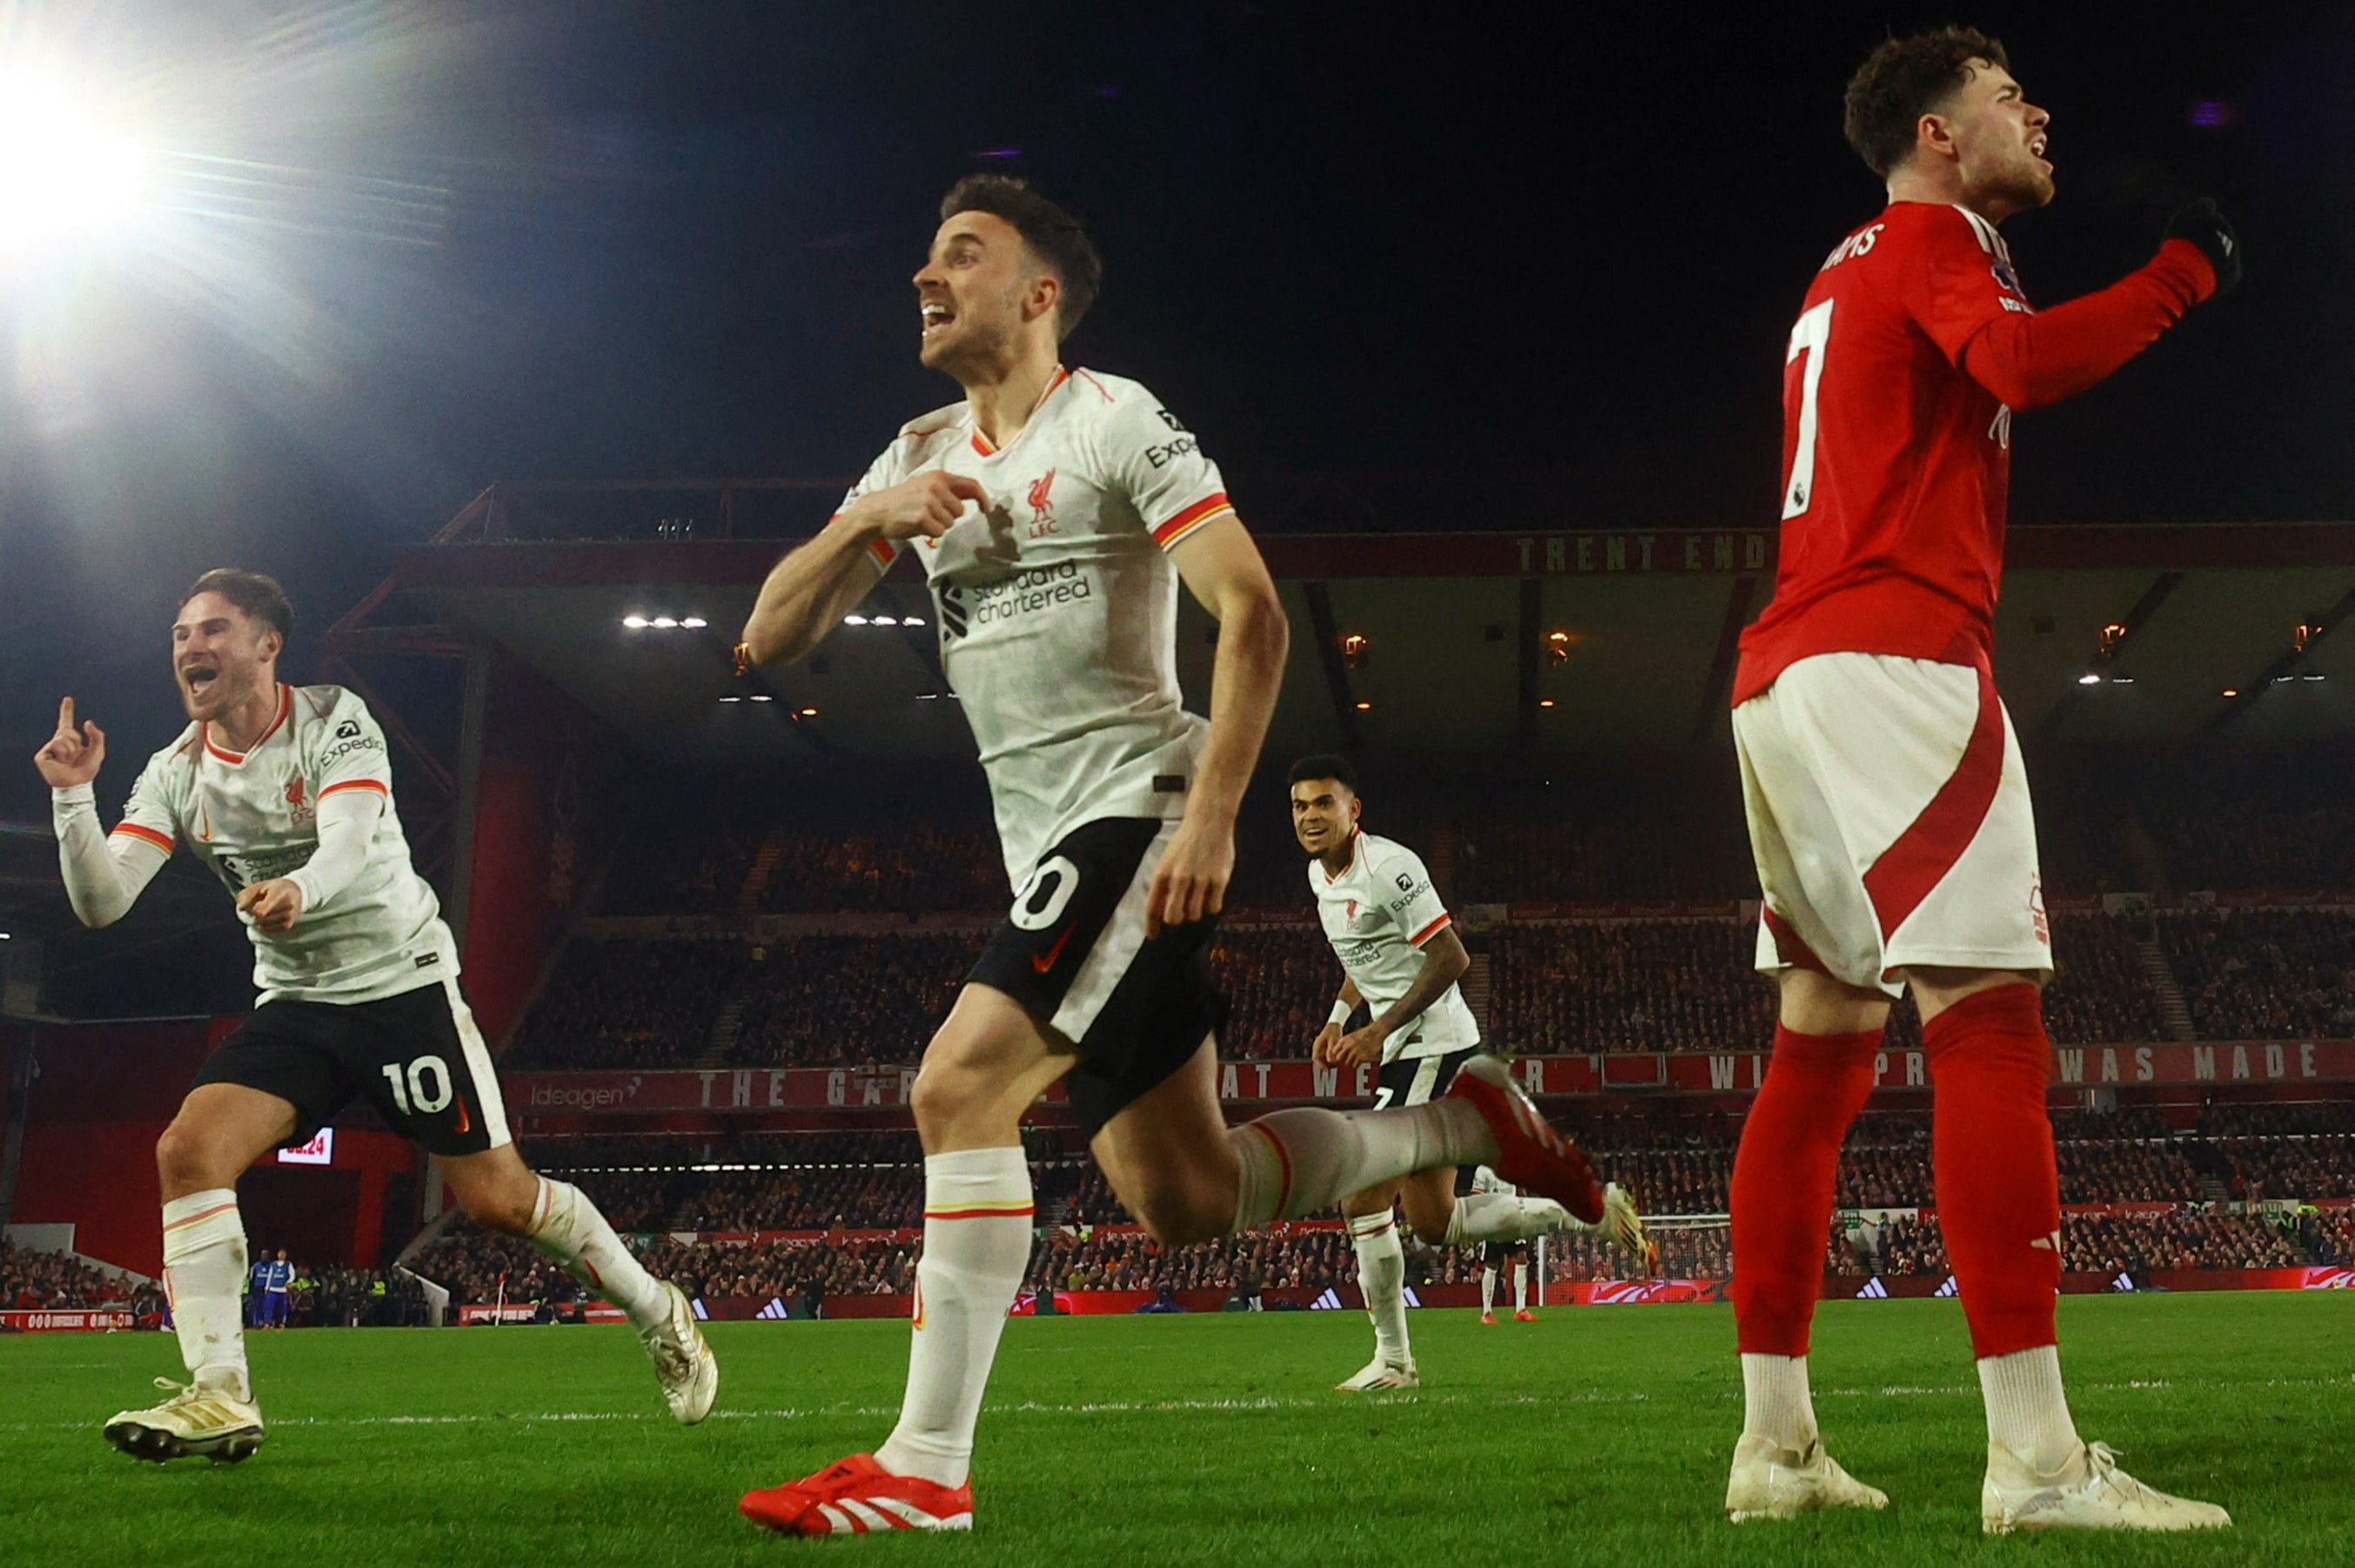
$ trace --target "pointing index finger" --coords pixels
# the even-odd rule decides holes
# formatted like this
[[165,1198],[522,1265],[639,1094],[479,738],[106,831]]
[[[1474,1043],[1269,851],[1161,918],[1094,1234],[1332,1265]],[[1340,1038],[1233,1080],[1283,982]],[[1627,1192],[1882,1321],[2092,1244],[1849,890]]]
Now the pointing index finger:
[[59,722],[60,731],[70,733],[75,730],[75,710],[74,700],[69,695],[61,699]]

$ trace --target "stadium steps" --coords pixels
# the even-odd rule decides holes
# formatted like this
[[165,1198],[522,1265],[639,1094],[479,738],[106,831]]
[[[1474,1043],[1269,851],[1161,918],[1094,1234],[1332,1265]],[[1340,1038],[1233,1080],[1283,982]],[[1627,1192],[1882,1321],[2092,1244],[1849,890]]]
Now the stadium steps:
[[2194,1041],[2199,1038],[2184,995],[2157,934],[2137,935],[2134,940],[2144,969],[2160,1010],[2169,1040],[2179,1042]]
[[713,1020],[706,1045],[691,1064],[696,1069],[716,1069],[726,1065],[741,1032],[742,1016],[749,1003],[749,995],[741,984],[723,1004]]
[[737,898],[737,912],[741,916],[749,919],[758,914],[763,898],[785,849],[785,830],[780,827],[771,831],[757,849]]
[[1490,1033],[1491,970],[1489,955],[1485,952],[1469,953],[1469,965],[1460,983],[1460,990],[1485,1038]]

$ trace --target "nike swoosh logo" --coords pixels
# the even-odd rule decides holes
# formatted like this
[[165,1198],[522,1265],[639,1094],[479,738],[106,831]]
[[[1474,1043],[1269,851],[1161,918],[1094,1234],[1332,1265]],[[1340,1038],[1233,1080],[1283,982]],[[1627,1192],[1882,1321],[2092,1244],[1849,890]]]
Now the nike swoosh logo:
[[1067,927],[1049,950],[1043,955],[1034,955],[1031,960],[1036,973],[1045,975],[1054,966],[1071,933],[1071,927]]

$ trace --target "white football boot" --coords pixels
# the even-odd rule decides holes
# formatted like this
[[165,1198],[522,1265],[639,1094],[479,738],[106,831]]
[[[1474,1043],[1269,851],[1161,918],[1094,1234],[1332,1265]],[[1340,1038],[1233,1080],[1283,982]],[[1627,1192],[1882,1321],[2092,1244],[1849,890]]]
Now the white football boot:
[[653,1363],[670,1413],[682,1424],[694,1424],[705,1418],[714,1404],[719,1379],[717,1360],[697,1326],[690,1305],[677,1286],[666,1280],[660,1285],[669,1302],[669,1311],[663,1321],[639,1333]]
[[1887,1494],[1853,1478],[1827,1453],[1819,1437],[1801,1452],[1784,1448],[1764,1436],[1745,1435],[1738,1442],[1724,1506],[1732,1522],[1763,1519],[1788,1519],[1809,1511],[1842,1508],[1878,1509],[1887,1507]]
[[1337,1392],[1362,1392],[1418,1388],[1420,1384],[1419,1373],[1411,1355],[1403,1363],[1387,1361],[1379,1355],[1356,1375],[1334,1386]]
[[1604,1217],[1596,1228],[1642,1266],[1645,1277],[1657,1276],[1658,1250],[1638,1213],[1633,1197],[1615,1181],[1605,1185]]
[[2165,1531],[2226,1528],[2232,1523],[2227,1510],[2215,1505],[2175,1497],[2148,1487],[2117,1467],[2113,1451],[2105,1444],[2083,1445],[2074,1457],[2051,1475],[2038,1474],[2003,1445],[1991,1443],[1982,1493],[1982,1524],[1987,1535],[2051,1529],[2097,1529]]
[[184,1385],[162,1377],[154,1380],[157,1387],[176,1392],[152,1409],[121,1411],[107,1422],[103,1430],[106,1439],[127,1456],[158,1463],[183,1456],[202,1456],[218,1463],[236,1464],[250,1456],[262,1444],[265,1430],[256,1403],[224,1390],[204,1384]]

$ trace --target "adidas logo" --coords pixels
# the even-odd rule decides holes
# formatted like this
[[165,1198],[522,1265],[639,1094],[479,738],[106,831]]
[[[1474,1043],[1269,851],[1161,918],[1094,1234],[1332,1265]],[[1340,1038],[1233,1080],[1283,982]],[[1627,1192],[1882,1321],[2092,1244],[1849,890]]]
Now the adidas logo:
[[1877,1276],[1872,1276],[1856,1294],[1856,1299],[1888,1299],[1890,1294],[1882,1281]]
[[1955,1297],[1959,1295],[1957,1280],[1950,1274],[1932,1295],[1936,1297]]
[[[757,1318],[766,1320],[781,1320],[788,1317],[788,1311],[781,1298],[773,1296],[769,1302],[762,1307],[756,1315]],[[696,1316],[699,1318],[705,1316],[701,1309],[701,1304],[698,1300],[695,1305],[697,1309]]]
[[1414,1288],[1408,1286],[1401,1289],[1403,1304],[1410,1307],[1421,1307],[1422,1304]]
[[2117,1293],[2136,1293],[2137,1288],[2130,1275],[2123,1272],[2111,1282],[2111,1289]]
[[1327,1310],[1340,1309],[1343,1304],[1334,1290],[1327,1288],[1309,1304],[1309,1310]]

